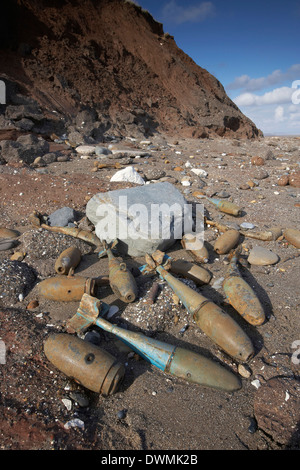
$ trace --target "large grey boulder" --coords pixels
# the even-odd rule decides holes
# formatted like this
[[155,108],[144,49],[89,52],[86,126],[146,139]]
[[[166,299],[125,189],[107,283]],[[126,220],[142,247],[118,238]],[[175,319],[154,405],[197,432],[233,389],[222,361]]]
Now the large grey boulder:
[[88,202],[86,208],[86,217],[94,224],[96,234],[100,240],[110,242],[117,238],[119,239],[118,248],[120,253],[135,257],[143,256],[147,253],[151,253],[158,249],[164,251],[171,247],[177,239],[181,239],[184,232],[191,232],[193,224],[191,207],[179,191],[171,183],[166,182],[162,183],[154,183],[137,187],[95,194]]

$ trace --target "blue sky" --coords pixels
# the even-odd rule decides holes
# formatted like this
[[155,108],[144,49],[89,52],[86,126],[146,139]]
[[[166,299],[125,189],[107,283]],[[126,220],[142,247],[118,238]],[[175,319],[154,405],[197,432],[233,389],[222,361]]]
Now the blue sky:
[[174,36],[177,45],[199,65],[209,71],[222,83],[228,95],[249,118],[266,134],[300,134],[300,0],[254,0],[250,1],[234,0],[213,0],[209,1],[189,0],[137,0],[136,3],[150,12],[154,19],[162,23],[164,30]]

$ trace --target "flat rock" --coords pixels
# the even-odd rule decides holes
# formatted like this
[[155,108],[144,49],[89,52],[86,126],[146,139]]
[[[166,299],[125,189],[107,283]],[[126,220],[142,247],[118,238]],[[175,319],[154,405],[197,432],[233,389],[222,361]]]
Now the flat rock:
[[271,265],[277,263],[279,259],[278,255],[267,249],[263,247],[257,246],[256,246],[249,252],[248,262],[253,265]]
[[118,250],[123,253],[134,257],[143,256],[147,253],[151,253],[157,249],[164,251],[173,245],[177,239],[182,237],[184,219],[185,224],[184,228],[190,232],[192,228],[192,216],[191,211],[184,216],[187,203],[182,194],[171,184],[167,182],[157,182],[138,187],[106,192],[108,193],[98,193],[89,200],[86,207],[86,217],[94,224],[96,234],[100,239],[109,242],[117,238],[119,239]]

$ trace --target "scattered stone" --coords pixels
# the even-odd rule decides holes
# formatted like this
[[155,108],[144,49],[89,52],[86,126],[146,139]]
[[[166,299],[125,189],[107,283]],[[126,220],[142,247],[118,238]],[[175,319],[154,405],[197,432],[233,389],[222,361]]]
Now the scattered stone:
[[262,168],[258,168],[258,169],[252,172],[252,177],[255,179],[261,180],[265,179],[269,177],[269,173],[264,169]]
[[98,156],[103,155],[108,155],[112,154],[112,151],[105,147],[101,146],[96,146],[94,150],[96,155]]
[[249,184],[245,183],[243,185],[242,183],[239,187],[239,189],[243,190],[247,190],[251,188],[250,187]]
[[196,169],[194,168],[190,170],[198,176],[200,176],[205,178],[209,175],[208,174],[205,170],[201,169]]
[[78,428],[84,430],[85,426],[83,421],[78,418],[75,418],[71,420],[64,424],[64,428],[67,429],[74,428]]
[[240,227],[243,229],[251,229],[255,228],[255,225],[251,223],[247,222],[244,222],[240,224]]
[[26,308],[27,310],[31,310],[37,308],[39,306],[39,302],[37,300],[33,300],[29,302]]
[[145,183],[144,179],[140,176],[138,172],[131,166],[130,166],[120,170],[114,174],[112,178],[109,180],[112,182],[121,182],[125,181],[141,185],[144,185]]
[[300,248],[300,230],[294,229],[289,228],[284,231],[283,234],[286,240],[293,245],[298,248]]
[[278,179],[277,184],[280,186],[285,186],[289,184],[289,176],[287,175],[283,175]]
[[245,378],[249,378],[252,374],[252,372],[250,368],[247,364],[239,364],[238,367],[238,372],[241,376]]
[[289,184],[294,187],[300,188],[300,171],[296,171],[298,172],[292,173],[289,177]]
[[56,153],[52,152],[53,153],[47,153],[44,155],[43,155],[42,159],[44,163],[49,164],[53,163],[53,162],[57,161],[57,157]]
[[81,407],[85,407],[89,406],[89,402],[88,398],[81,392],[79,391],[71,391],[70,394],[69,393],[71,399]]
[[278,255],[267,249],[263,247],[259,246],[255,246],[250,252],[248,258],[248,262],[252,265],[258,265],[262,266],[267,265],[271,265],[277,263],[279,259]]
[[251,163],[252,165],[261,166],[265,164],[265,162],[263,158],[259,156],[255,156],[251,158]]
[[73,223],[75,219],[75,212],[72,208],[68,207],[64,207],[62,208],[57,210],[51,214],[50,214],[48,218],[48,222],[50,226],[57,226],[62,227],[71,226],[68,224],[73,224]]
[[157,168],[147,168],[144,172],[144,176],[145,180],[149,181],[153,180],[157,180],[163,178],[165,175],[165,171],[161,170]]
[[95,153],[95,148],[97,147],[90,145],[80,145],[74,150],[80,155],[91,155]]
[[219,192],[218,191],[217,196],[220,198],[226,198],[230,197],[230,195],[227,191],[223,190]]

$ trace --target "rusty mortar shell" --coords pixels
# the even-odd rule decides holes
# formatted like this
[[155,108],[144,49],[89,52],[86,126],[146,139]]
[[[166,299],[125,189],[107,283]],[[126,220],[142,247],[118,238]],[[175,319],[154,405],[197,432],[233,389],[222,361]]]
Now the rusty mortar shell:
[[107,253],[109,261],[108,265],[109,271],[109,280],[111,288],[116,295],[123,301],[127,303],[131,303],[137,298],[138,294],[138,290],[136,282],[134,277],[130,271],[129,272],[126,265],[124,262],[120,262],[117,258],[115,258],[110,249],[107,249]]
[[225,278],[223,282],[223,289],[227,299],[230,304],[249,324],[256,326],[263,324],[265,320],[265,312],[256,294],[247,282],[242,277],[237,266],[240,251],[239,247],[233,254],[231,258]]
[[241,388],[240,380],[231,372],[219,364],[194,352],[148,337],[142,333],[129,331],[125,329],[112,324],[103,318],[101,315],[102,305],[86,294],[82,300],[79,309],[73,318],[68,321],[68,328],[70,328],[78,333],[88,328],[90,324],[95,324],[103,330],[115,335],[144,359],[152,364],[164,372],[183,379],[190,382],[231,392]]
[[195,322],[204,333],[215,343],[229,355],[239,361],[247,362],[254,354],[254,349],[250,339],[234,319],[214,303],[202,295],[180,281],[173,276],[163,268],[158,266],[156,269],[160,276],[167,281],[169,285],[176,294],[192,316]]
[[111,395],[116,392],[124,376],[125,372],[124,366],[118,363],[112,355],[101,348],[70,334],[65,333],[51,334],[44,343],[44,351],[47,358],[54,366],[66,375],[87,389],[105,396]]
[[21,234],[17,231],[12,229],[8,229],[3,227],[1,228],[0,229],[0,238],[4,238],[13,239],[18,238],[20,235]]
[[239,241],[240,235],[239,231],[238,231],[234,229],[230,229],[220,235],[216,241],[214,245],[214,250],[219,254],[225,254],[229,253],[229,251],[237,245]]
[[234,203],[220,199],[214,198],[207,198],[209,197],[205,198],[214,205],[219,211],[235,216],[240,216],[242,212],[242,209]]
[[35,211],[29,216],[29,220],[34,227],[38,228],[42,228],[49,231],[56,233],[60,233],[80,239],[88,243],[96,246],[96,251],[100,250],[101,244],[100,239],[92,232],[74,227],[70,227],[50,226],[42,222],[42,215],[38,211]]
[[300,248],[300,230],[295,229],[291,228],[287,228],[289,229],[285,229],[283,233],[285,239],[291,244],[297,248]]
[[208,284],[210,281],[212,276],[210,272],[204,268],[193,263],[185,260],[172,260],[170,270],[172,272],[192,280],[199,285]]
[[59,274],[68,275],[70,272],[73,273],[75,268],[77,267],[81,260],[81,254],[80,250],[76,247],[70,247],[63,251],[58,258],[55,263],[55,271]]
[[38,288],[39,293],[44,297],[50,300],[61,301],[76,301],[81,299],[83,294],[86,293],[93,296],[95,295],[96,287],[96,279],[91,278],[87,278],[80,276],[58,276],[50,278],[44,280],[39,283]]
[[198,239],[196,235],[192,234],[185,234],[182,238],[181,243],[182,247],[188,251],[192,256],[195,260],[201,263],[207,263],[209,259],[209,253],[203,241]]

